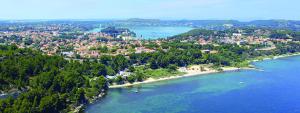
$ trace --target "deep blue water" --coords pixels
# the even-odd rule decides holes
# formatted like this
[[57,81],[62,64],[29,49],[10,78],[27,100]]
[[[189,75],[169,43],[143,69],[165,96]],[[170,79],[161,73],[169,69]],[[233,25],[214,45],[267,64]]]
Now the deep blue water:
[[[265,71],[247,70],[214,74],[206,76],[198,76],[173,80],[141,85],[131,88],[110,89],[108,95],[103,99],[88,107],[86,111],[88,113],[300,113],[300,58],[299,56],[253,63],[259,68],[263,69]],[[140,91],[139,93],[135,93],[136,89]]]
[[[176,35],[183,33],[184,33],[193,29],[194,28],[188,27],[126,27],[128,28],[132,31],[136,33],[137,34],[137,38],[146,39],[152,39],[165,38]],[[97,32],[101,31],[101,28],[97,28],[97,29],[92,30],[92,32]]]

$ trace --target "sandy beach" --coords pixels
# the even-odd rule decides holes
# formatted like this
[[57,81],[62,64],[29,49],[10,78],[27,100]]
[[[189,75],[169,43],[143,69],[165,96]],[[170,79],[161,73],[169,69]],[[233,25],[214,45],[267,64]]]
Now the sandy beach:
[[168,80],[181,78],[186,77],[197,76],[211,74],[215,73],[224,72],[234,71],[242,69],[243,68],[229,67],[222,67],[223,71],[212,70],[202,71],[203,72],[197,71],[188,71],[186,74],[177,76],[173,76],[161,78],[157,79],[149,78],[148,79],[143,81],[144,82],[135,82],[131,84],[132,83],[127,83],[119,85],[112,85],[108,87],[111,88],[115,88],[128,87],[138,85],[140,84],[151,83],[155,82]]
[[[108,87],[111,88],[115,88],[128,87],[137,85],[142,84],[155,82],[168,80],[181,78],[185,77],[198,76],[210,74],[223,72],[234,71],[244,69],[256,69],[254,68],[245,68],[229,67],[222,67],[223,71],[211,70],[212,69],[205,71],[187,71],[186,74],[177,76],[173,76],[167,77],[157,79],[151,78],[147,78],[149,79],[142,81],[144,82],[135,82],[131,84],[132,83],[127,83],[119,85],[112,85]],[[263,60],[269,60],[275,59],[288,57],[295,56],[299,56],[300,54],[300,53],[295,53],[293,54],[288,54],[276,56],[268,58],[264,58]],[[250,62],[255,62],[262,61],[262,60],[253,60]]]

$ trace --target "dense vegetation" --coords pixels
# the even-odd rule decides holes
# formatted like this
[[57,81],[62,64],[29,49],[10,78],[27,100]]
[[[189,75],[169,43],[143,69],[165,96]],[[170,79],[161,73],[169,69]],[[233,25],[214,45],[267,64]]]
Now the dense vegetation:
[[238,30],[242,30],[244,31],[243,35],[246,36],[261,36],[268,37],[272,39],[292,39],[295,41],[299,41],[300,39],[300,33],[299,31],[285,30],[279,29],[281,30],[267,29],[261,29],[253,27],[247,27],[240,29],[236,29],[232,28],[233,29],[219,30],[213,30],[199,29],[195,29],[188,32],[177,35],[169,38],[170,39],[177,39],[175,40],[182,39],[180,40],[187,39],[191,39],[191,38],[195,40],[196,39],[203,38],[207,40],[212,37],[215,39],[219,39],[219,37],[226,37],[230,36],[234,33],[238,33],[240,31]]
[[279,39],[291,39],[295,41],[300,41],[300,32],[296,32],[288,30],[276,30],[272,31],[272,32],[270,36],[270,38]]
[[104,76],[111,74],[112,75],[119,71],[125,69],[128,61],[124,56],[108,57],[102,57],[101,63],[96,61],[91,62],[89,61],[84,61],[80,63],[79,61],[68,61],[58,56],[47,56],[35,51],[28,49],[19,49],[15,46],[0,46],[0,75],[1,91],[16,89],[22,90],[23,89],[28,89],[14,100],[12,97],[0,100],[0,113],[27,113],[31,112],[36,113],[53,113],[61,111],[69,111],[76,106],[87,103],[93,99],[99,94],[105,93],[108,85]]
[[[238,67],[244,67],[249,66],[249,60],[258,58],[259,57],[267,57],[285,54],[292,53],[300,52],[300,44],[296,42],[280,43],[282,42],[274,42],[276,49],[268,50],[257,50],[257,48],[264,48],[264,45],[244,45],[228,44],[224,44],[216,46],[212,45],[204,45],[194,44],[194,41],[189,42],[172,41],[168,42],[165,42],[159,45],[152,43],[145,44],[144,46],[150,48],[156,48],[157,50],[152,53],[148,53],[130,54],[129,56],[130,64],[141,65],[143,69],[136,69],[131,72],[137,73],[141,73],[142,77],[139,78],[147,78],[152,74],[147,73],[147,70],[165,69],[172,70],[176,70],[177,67],[182,67],[190,65],[199,64],[213,64],[213,67],[231,66]],[[150,76],[152,78],[158,76]],[[203,50],[207,51],[209,52],[203,52]],[[214,50],[216,52],[210,52]]]
[[185,33],[182,33],[182,34],[171,37],[171,39],[185,38],[194,37],[199,37],[208,38],[213,35],[215,35],[214,31],[212,30],[199,29],[196,29],[189,31]]

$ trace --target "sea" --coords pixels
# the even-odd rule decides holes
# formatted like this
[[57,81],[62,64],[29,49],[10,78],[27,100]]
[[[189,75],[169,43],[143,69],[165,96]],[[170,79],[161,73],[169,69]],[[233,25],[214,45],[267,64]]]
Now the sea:
[[290,57],[252,63],[260,70],[243,70],[212,74],[189,77],[140,85],[129,88],[125,88],[109,89],[108,94],[102,99],[88,106],[85,111],[87,113],[300,113],[300,56]]

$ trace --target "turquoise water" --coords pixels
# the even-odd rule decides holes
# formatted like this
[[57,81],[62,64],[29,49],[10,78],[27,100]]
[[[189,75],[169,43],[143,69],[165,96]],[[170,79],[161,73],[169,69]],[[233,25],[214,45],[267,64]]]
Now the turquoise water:
[[[300,113],[300,57],[295,57],[285,58],[254,63],[258,67],[265,71],[247,70],[214,74],[207,76],[198,76],[180,79],[147,84],[130,88],[111,89],[106,97],[100,101],[88,107],[86,111],[88,113]],[[134,92],[139,89],[139,94]]]
[[[176,35],[183,33],[184,33],[193,29],[194,28],[188,27],[126,27],[128,28],[137,34],[137,37],[143,39],[152,39],[165,38]],[[101,31],[101,28],[97,28],[97,29],[92,30],[92,32],[96,32]]]

